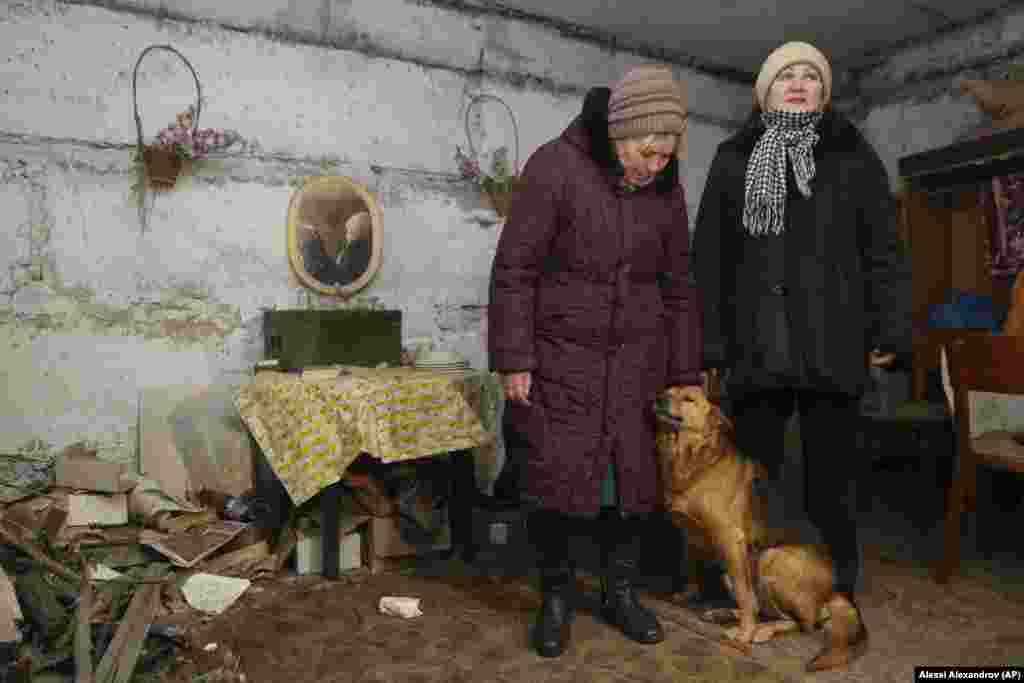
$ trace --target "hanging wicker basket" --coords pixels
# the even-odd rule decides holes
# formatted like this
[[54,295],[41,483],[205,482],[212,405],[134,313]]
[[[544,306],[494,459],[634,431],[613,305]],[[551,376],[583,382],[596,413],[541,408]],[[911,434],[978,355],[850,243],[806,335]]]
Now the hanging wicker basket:
[[485,195],[490,206],[500,217],[504,218],[508,217],[514,195],[520,182],[518,176],[513,183],[512,188],[507,190],[485,190]]
[[185,160],[181,157],[173,144],[159,144],[145,145],[142,124],[138,106],[137,89],[137,81],[139,66],[146,55],[155,50],[165,50],[177,55],[188,68],[193,77],[196,90],[196,99],[191,130],[194,137],[198,126],[202,102],[201,87],[196,70],[184,55],[170,45],[152,45],[143,50],[136,62],[133,72],[132,87],[134,114],[137,132],[137,153],[145,168],[146,184],[154,190],[168,190],[174,187],[184,165]]
[[143,159],[146,171],[146,176],[148,184],[155,189],[164,190],[173,188],[183,166],[183,162],[173,145],[156,144],[143,147]]
[[488,94],[479,94],[472,98],[466,108],[464,120],[464,128],[468,147],[473,159],[477,159],[477,152],[473,144],[470,129],[470,116],[473,108],[481,102],[489,100],[494,101],[502,105],[508,113],[513,126],[514,138],[514,150],[512,170],[513,180],[511,189],[505,190],[492,190],[484,189],[484,193],[491,208],[502,218],[507,217],[517,187],[520,183],[519,175],[519,135],[517,121],[511,108],[504,100],[497,96]]

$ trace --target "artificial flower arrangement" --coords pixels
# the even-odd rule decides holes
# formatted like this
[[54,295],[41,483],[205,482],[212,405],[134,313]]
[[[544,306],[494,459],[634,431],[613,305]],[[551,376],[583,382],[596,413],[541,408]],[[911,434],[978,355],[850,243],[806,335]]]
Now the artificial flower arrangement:
[[498,147],[493,154],[490,174],[484,173],[478,160],[466,155],[457,145],[455,158],[463,178],[474,181],[483,189],[496,212],[503,217],[507,216],[512,192],[515,187],[518,177],[512,170],[508,157],[508,150],[507,146]]
[[[507,103],[496,95],[480,94],[473,97],[466,107],[464,125],[470,154],[464,153],[460,147],[456,147],[455,159],[463,179],[472,180],[481,187],[495,211],[502,217],[507,217],[513,193],[518,182],[519,138],[518,127],[515,116]],[[515,138],[515,160],[510,162],[508,145],[499,147],[493,152],[490,173],[484,173],[473,146],[470,127],[470,115],[475,106],[487,100],[492,100],[503,106],[510,118]]]
[[179,176],[186,172],[194,173],[201,170],[200,166],[210,160],[210,155],[217,152],[223,152],[240,140],[235,132],[213,128],[198,128],[194,126],[195,114],[194,106],[178,114],[174,123],[159,131],[154,144],[137,147],[132,151],[132,160],[136,173],[136,181],[131,188],[137,204],[141,204],[147,187],[156,190],[168,190],[174,187]]

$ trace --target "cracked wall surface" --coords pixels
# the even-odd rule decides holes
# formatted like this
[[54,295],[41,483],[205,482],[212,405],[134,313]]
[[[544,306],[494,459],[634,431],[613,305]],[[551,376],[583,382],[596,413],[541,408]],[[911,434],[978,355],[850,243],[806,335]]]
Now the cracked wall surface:
[[[502,227],[473,186],[456,177],[455,145],[466,146],[463,119],[469,96],[482,91],[505,98],[518,118],[522,161],[573,119],[587,88],[612,82],[627,66],[661,57],[632,53],[568,28],[467,9],[472,3],[453,1],[356,0],[297,3],[290,0],[99,0],[95,1],[8,0],[0,6],[0,168],[0,381],[8,390],[0,398],[0,451],[42,443],[53,449],[83,439],[111,458],[133,458],[139,389],[170,384],[245,381],[262,352],[260,317],[264,308],[373,305],[402,309],[406,337],[430,336],[481,366],[488,272]],[[981,120],[973,104],[952,89],[960,76],[998,74],[1021,53],[1024,13],[1008,10],[982,26],[911,47],[841,81],[860,99],[851,103],[894,177],[897,158],[947,143]],[[219,172],[181,179],[175,191],[158,197],[144,232],[128,199],[134,174],[128,156],[136,137],[130,76],[140,51],[151,44],[171,44],[195,65],[204,88],[200,125],[236,130],[245,140],[241,153],[224,161]],[[384,215],[383,267],[368,289],[348,303],[320,296],[301,288],[287,266],[284,223],[294,181],[320,172],[325,163],[364,184],[377,197]],[[749,112],[750,85],[734,74],[711,74],[677,63],[676,72],[687,83],[691,113],[685,180],[692,221],[714,149]],[[146,136],[154,134],[194,101],[193,81],[176,57],[156,52],[139,69],[138,105]],[[501,109],[486,107],[472,120],[474,141],[483,151],[514,142]]]
[[[429,336],[484,366],[482,336],[489,269],[502,227],[476,188],[456,175],[455,146],[466,147],[463,119],[469,96],[482,91],[506,99],[518,118],[521,162],[573,120],[587,88],[610,82],[629,65],[654,59],[529,21],[428,3],[392,0],[309,3],[265,0],[244,3],[188,0],[81,2],[10,0],[0,4],[0,78],[0,302],[0,382],[9,389],[0,398],[0,451],[24,451],[30,443],[53,449],[84,439],[106,457],[132,461],[140,389],[185,383],[242,383],[262,356],[261,312],[267,308],[371,305],[402,309],[405,336]],[[237,130],[245,144],[216,171],[180,179],[174,191],[157,196],[144,231],[129,197],[134,174],[129,156],[136,138],[131,78],[138,55],[151,44],[169,44],[181,51],[198,70],[203,96],[199,126]],[[320,173],[325,164],[367,186],[383,210],[383,266],[372,284],[352,301],[342,302],[305,291],[288,268],[285,240],[287,206],[297,180]],[[748,113],[750,85],[676,66],[689,88],[692,113],[686,186],[694,210],[715,145]],[[147,138],[195,101],[192,78],[175,56],[153,51],[138,70],[138,109]],[[501,108],[485,106],[471,119],[475,145],[484,153],[514,141]]]

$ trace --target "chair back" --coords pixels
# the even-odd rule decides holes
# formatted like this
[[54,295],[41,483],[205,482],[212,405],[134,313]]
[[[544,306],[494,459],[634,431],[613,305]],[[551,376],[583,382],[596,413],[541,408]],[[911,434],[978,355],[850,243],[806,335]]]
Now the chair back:
[[1024,337],[1013,335],[988,335],[967,337],[955,340],[947,347],[949,379],[953,392],[954,413],[958,427],[965,435],[975,436],[971,433],[968,396],[970,391],[981,391],[1001,394],[1024,395]]

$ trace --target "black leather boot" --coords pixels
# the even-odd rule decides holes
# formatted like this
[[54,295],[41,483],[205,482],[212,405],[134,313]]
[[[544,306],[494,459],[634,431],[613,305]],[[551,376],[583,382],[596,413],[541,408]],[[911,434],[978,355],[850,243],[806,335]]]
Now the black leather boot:
[[635,556],[635,542],[640,536],[642,521],[637,519],[628,520],[611,518],[603,521],[606,533],[602,535],[603,566],[601,606],[601,615],[605,620],[621,629],[626,636],[639,643],[650,644],[658,643],[664,640],[664,633],[654,613],[639,603],[634,584],[637,568]]
[[556,657],[561,655],[567,647],[571,636],[571,624],[575,615],[574,598],[575,578],[570,568],[554,569],[541,569],[541,580],[543,595],[542,605],[536,616],[533,633],[533,645],[541,657]]
[[601,613],[604,619],[621,629],[626,636],[639,643],[652,644],[661,642],[664,638],[664,633],[654,613],[639,603],[633,582],[636,566],[633,561],[625,558],[618,558],[606,571],[602,581],[602,602]]
[[530,512],[527,522],[530,539],[537,551],[542,593],[542,605],[536,616],[531,637],[533,645],[539,655],[545,657],[557,657],[565,651],[570,639],[571,624],[575,614],[575,577],[568,551],[569,533],[568,519],[560,514],[541,510]]

